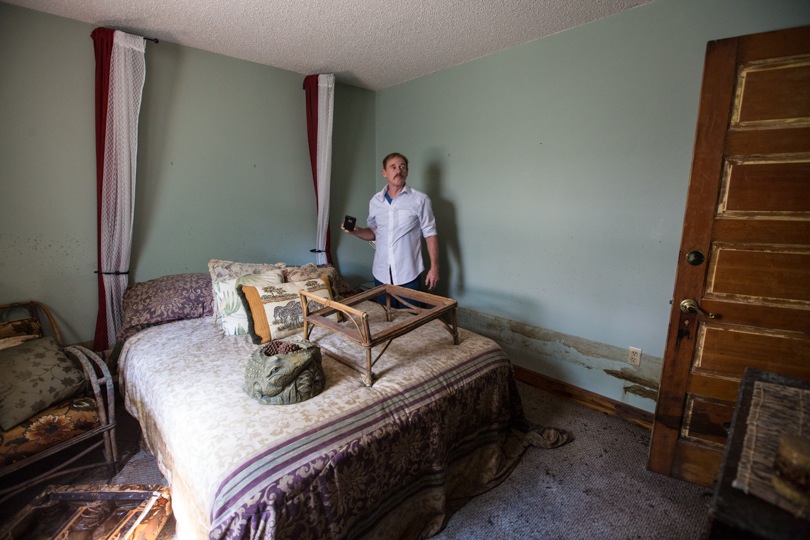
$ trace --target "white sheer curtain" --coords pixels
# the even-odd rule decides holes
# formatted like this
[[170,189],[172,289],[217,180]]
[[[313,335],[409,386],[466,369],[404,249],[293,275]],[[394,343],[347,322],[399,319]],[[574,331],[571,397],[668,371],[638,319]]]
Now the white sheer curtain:
[[315,186],[317,213],[316,245],[314,250],[317,264],[331,263],[329,236],[329,210],[332,151],[332,136],[335,78],[333,74],[308,75],[303,82],[306,93],[306,105],[308,137],[313,179]]
[[107,339],[108,345],[114,343],[116,334],[121,327],[123,294],[128,284],[136,179],[138,120],[145,77],[145,42],[143,38],[115,30],[110,65],[110,73],[105,142],[103,184],[101,195],[101,214],[100,231],[102,272],[106,297]]
[[334,85],[335,77],[331,74],[321,74],[318,78],[318,118],[317,172],[318,182],[318,215],[316,237],[316,247],[319,251],[316,255],[316,264],[323,264],[327,263],[327,245],[326,241],[329,230],[329,210],[331,175],[333,114],[334,106]]

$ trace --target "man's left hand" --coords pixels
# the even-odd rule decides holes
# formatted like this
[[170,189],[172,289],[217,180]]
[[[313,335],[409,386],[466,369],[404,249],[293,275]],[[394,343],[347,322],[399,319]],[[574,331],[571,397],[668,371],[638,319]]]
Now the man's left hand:
[[438,269],[432,268],[428,272],[426,276],[425,283],[427,289],[431,291],[434,290],[439,280],[439,274]]

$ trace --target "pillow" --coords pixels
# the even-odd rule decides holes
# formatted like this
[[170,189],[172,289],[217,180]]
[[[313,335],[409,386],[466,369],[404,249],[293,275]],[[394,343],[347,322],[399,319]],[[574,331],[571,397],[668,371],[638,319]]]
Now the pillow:
[[246,335],[250,334],[251,321],[249,319],[247,308],[243,295],[240,289],[244,286],[263,287],[271,287],[282,284],[282,275],[280,270],[273,271],[257,274],[248,274],[239,277],[218,282],[214,288],[218,306],[218,313],[220,321],[220,326],[226,335]]
[[[265,274],[261,284],[280,284],[284,280],[282,270],[286,265],[282,263],[269,264],[255,263],[245,263],[223,260],[211,259],[208,264],[211,286],[213,293],[213,309],[215,317],[215,324],[220,327],[229,335],[236,335],[225,329],[223,322],[223,315],[225,311],[220,307],[220,294],[228,304],[224,307],[230,312],[236,313],[239,309],[233,305],[233,298],[239,299],[239,305],[242,306],[242,300],[239,298],[235,280],[243,276]],[[245,312],[243,317],[238,313],[239,323],[247,323],[247,313]],[[233,323],[238,321],[231,321],[228,326],[233,329]],[[234,285],[233,293],[231,293],[230,286]],[[224,286],[222,282],[228,282]]]
[[0,427],[6,431],[44,409],[75,394],[83,387],[85,380],[84,371],[61,351],[52,337],[44,337],[9,348],[0,350]]
[[[298,333],[303,329],[303,316],[299,292],[302,288],[320,298],[333,299],[329,278],[321,277],[310,280],[284,283],[279,285],[263,287],[243,286],[242,291],[250,308],[253,330],[260,339],[261,344]],[[311,310],[321,307],[312,305]],[[310,300],[310,305],[316,302]]]
[[126,290],[123,296],[122,329],[116,339],[121,340],[145,328],[178,320],[198,318],[213,314],[213,297],[209,275],[203,273],[190,273],[163,276],[152,280],[131,284]]
[[329,277],[334,298],[339,298],[351,296],[356,293],[351,286],[339,275],[336,269],[330,264],[315,265],[314,263],[310,263],[300,266],[288,266],[284,268],[285,282],[292,281],[302,281],[323,276]]
[[330,265],[324,265],[318,266],[313,263],[309,263],[301,266],[288,266],[283,269],[285,280],[289,282],[302,281],[319,278],[322,276],[328,276],[332,284],[334,283],[337,273],[334,267]]

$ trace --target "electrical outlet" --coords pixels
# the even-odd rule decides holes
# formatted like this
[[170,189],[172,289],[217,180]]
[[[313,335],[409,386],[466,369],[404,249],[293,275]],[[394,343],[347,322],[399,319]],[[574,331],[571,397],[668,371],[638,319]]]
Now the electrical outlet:
[[630,364],[636,366],[640,366],[642,352],[641,348],[629,347],[627,361]]

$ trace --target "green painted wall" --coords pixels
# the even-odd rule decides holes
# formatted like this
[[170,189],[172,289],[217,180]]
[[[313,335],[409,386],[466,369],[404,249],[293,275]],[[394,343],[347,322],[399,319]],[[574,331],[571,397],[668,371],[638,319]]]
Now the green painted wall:
[[94,119],[93,115],[94,65],[90,27],[83,24],[0,4],[0,303],[34,299],[47,303],[53,310],[67,341],[91,340],[95,323],[95,202]]
[[[307,143],[302,75],[163,42],[146,46],[147,73],[139,125],[139,147],[131,280],[141,281],[172,273],[205,272],[210,258],[301,264],[315,260],[309,249],[314,247],[316,214]],[[0,3],[0,218],[0,302],[37,298],[52,307],[68,342],[92,340],[96,316],[95,241],[94,59],[90,25]],[[347,86],[337,85],[332,196],[344,207],[360,214],[365,204],[359,194],[373,190],[374,128],[374,93]],[[367,246],[340,243],[337,238],[335,260],[345,259],[349,277],[364,282]]]
[[[428,192],[434,201],[442,246],[442,291],[457,299],[464,310],[466,324],[499,339],[518,364],[613,398],[653,411],[653,400],[626,393],[629,385],[605,372],[623,368],[628,346],[643,348],[645,379],[658,381],[665,342],[690,169],[705,48],[710,40],[810,23],[810,3],[803,0],[663,0],[379,92],[377,96],[377,158],[397,149],[411,160],[409,183]],[[584,350],[567,344],[562,336],[569,336],[572,343],[588,343]]]

